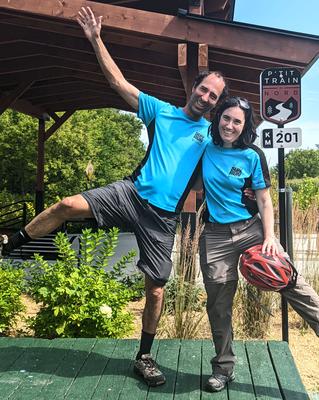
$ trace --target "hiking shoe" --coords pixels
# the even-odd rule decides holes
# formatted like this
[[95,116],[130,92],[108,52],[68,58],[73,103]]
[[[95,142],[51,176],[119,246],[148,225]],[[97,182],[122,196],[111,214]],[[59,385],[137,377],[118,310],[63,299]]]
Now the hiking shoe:
[[233,372],[229,376],[220,374],[213,374],[208,380],[205,387],[207,391],[214,392],[218,392],[224,389],[226,385],[228,382],[232,382],[235,378],[235,376]]
[[0,258],[3,257],[3,246],[8,243],[8,236],[6,235],[0,234]]
[[140,358],[135,361],[134,368],[134,372],[139,375],[143,377],[144,381],[150,386],[156,386],[164,384],[166,380],[163,374],[158,368],[155,362],[150,354],[143,354]]

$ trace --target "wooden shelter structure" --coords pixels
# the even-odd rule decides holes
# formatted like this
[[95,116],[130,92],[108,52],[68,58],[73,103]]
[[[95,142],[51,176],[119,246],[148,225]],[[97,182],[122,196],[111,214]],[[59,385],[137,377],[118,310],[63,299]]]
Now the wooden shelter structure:
[[[228,79],[232,94],[247,97],[259,115],[259,75],[263,69],[276,66],[297,67],[303,75],[316,59],[319,51],[319,37],[315,36],[233,22],[235,0],[102,0],[98,1],[70,0],[0,0],[0,114],[9,107],[39,119],[37,184],[36,189],[36,210],[40,211],[43,207],[44,149],[46,141],[76,110],[109,107],[129,110],[129,106],[110,88],[101,71],[92,48],[75,20],[79,9],[83,6],[90,6],[96,14],[103,16],[102,38],[127,79],[141,90],[179,106],[184,105],[191,91],[193,79],[199,71],[210,69],[222,71]],[[193,210],[195,199],[194,194],[187,203],[186,210]],[[47,130],[45,124],[50,117],[55,122]]]

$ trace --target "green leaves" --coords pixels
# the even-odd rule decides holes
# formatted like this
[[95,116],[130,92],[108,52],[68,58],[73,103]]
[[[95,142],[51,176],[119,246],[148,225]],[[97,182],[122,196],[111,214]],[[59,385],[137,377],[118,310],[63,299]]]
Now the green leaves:
[[[68,195],[81,192],[92,186],[96,187],[105,185],[130,174],[143,157],[145,150],[140,139],[142,124],[133,114],[125,113],[109,109],[78,111],[46,142],[45,147],[46,154],[45,165],[46,203],[50,204]],[[34,193],[34,183],[36,172],[36,160],[38,128],[37,120],[20,113],[8,110],[1,116],[0,123],[0,192],[6,190],[17,197]],[[90,159],[94,168],[94,179],[89,182],[84,172]]]
[[37,336],[42,337],[122,337],[132,329],[132,316],[125,311],[125,307],[135,294],[135,290],[128,288],[120,281],[124,274],[123,270],[132,260],[136,253],[132,252],[122,257],[116,267],[116,272],[106,272],[105,270],[118,242],[118,229],[114,228],[107,233],[101,230],[93,233],[90,229],[84,230],[80,239],[80,252],[78,256],[71,247],[66,235],[62,233],[58,233],[55,240],[59,256],[57,261],[50,264],[37,255],[33,262],[27,264],[32,278],[29,284],[30,293],[42,306],[37,316],[30,321],[30,327],[34,329]]
[[296,203],[301,210],[305,210],[309,209],[313,205],[319,206],[319,187],[318,182],[313,178],[305,178],[301,180],[297,186],[297,190],[293,193],[293,198]]
[[23,283],[24,273],[21,269],[17,269],[9,262],[5,262],[2,260],[0,260],[0,327],[0,333],[5,332],[14,325],[15,320],[18,314],[24,310],[24,307],[21,300],[21,296],[23,288]]

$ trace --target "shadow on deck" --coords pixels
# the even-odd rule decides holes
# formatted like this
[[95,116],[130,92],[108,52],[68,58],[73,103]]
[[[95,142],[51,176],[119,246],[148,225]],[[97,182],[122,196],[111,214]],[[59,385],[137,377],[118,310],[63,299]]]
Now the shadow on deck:
[[154,343],[153,352],[161,369],[165,373],[167,381],[165,385],[155,388],[148,388],[132,371],[132,366],[139,342],[135,340],[87,339],[60,339],[50,340],[30,338],[0,338],[0,400],[51,400],[55,399],[82,400],[122,399],[139,400],[189,399],[194,400],[253,400],[258,399],[305,400],[309,399],[298,373],[287,343],[278,341],[251,341],[247,342],[235,341],[235,351],[238,359],[236,367],[236,380],[228,385],[228,389],[218,393],[208,393],[202,388],[211,372],[210,360],[212,356],[212,346],[210,340],[159,340]]

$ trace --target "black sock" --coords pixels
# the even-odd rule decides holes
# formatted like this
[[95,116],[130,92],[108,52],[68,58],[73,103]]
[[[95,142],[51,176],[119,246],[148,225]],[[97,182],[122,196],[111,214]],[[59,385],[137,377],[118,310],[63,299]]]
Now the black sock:
[[32,239],[27,233],[23,227],[20,231],[14,234],[10,237],[9,236],[8,242],[7,244],[3,246],[3,252],[8,254],[15,249],[31,241]]
[[155,334],[151,334],[146,332],[142,330],[140,346],[139,352],[137,354],[136,359],[142,358],[141,357],[141,355],[145,354],[149,354],[151,350],[152,345],[154,340]]

